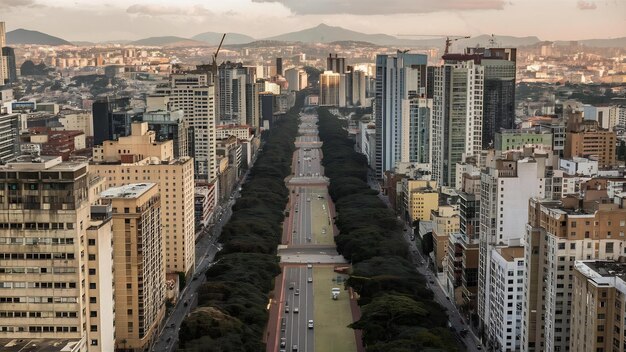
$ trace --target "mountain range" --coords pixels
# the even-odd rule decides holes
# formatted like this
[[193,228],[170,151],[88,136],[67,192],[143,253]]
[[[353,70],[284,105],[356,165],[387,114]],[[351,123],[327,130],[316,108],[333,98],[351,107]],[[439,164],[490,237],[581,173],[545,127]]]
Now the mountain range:
[[[335,26],[321,24],[315,27],[266,38],[257,39],[243,34],[235,33],[227,33],[224,45],[237,45],[246,44],[260,40],[278,42],[328,43],[346,41],[371,43],[376,45],[387,46],[420,48],[443,47],[444,43],[444,36],[412,35],[403,35],[393,36],[385,34],[366,34]],[[134,45],[175,47],[208,45],[213,46],[218,45],[223,34],[215,32],[205,32],[189,38],[174,36],[151,37],[129,42]],[[522,37],[481,35],[460,41],[463,47],[472,47],[478,45],[488,45],[493,38],[495,46],[508,47],[518,47],[537,44],[543,41],[535,36]],[[73,45],[67,41],[44,33],[22,29],[6,32],[7,44]],[[584,45],[594,47],[626,47],[626,37],[610,39],[598,39],[582,40],[578,42]],[[556,45],[569,43],[569,41],[556,41]],[[128,41],[119,40],[107,42],[128,43]],[[88,42],[78,42],[74,42],[81,45],[87,45]]]
[[53,46],[66,45],[72,45],[72,43],[58,37],[53,36],[37,31],[22,29],[17,29],[6,33],[6,41],[8,45],[23,44],[30,44],[49,45]]

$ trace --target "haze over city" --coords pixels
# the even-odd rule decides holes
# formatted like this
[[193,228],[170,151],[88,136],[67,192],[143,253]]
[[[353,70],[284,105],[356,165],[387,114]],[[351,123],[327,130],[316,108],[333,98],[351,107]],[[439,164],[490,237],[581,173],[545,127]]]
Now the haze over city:
[[626,0],[143,0],[0,0],[0,352],[626,352]]
[[321,22],[366,33],[403,34],[448,34],[469,35],[490,34],[518,36],[537,36],[543,40],[572,40],[612,38],[626,36],[626,2],[618,0],[449,0],[442,1],[418,0],[365,1],[361,0],[322,0],[312,1],[290,0],[256,0],[202,1],[192,0],[170,1],[127,1],[113,0],[102,3],[85,0],[0,0],[1,18],[11,17],[12,21],[7,21],[7,30],[22,28],[41,31],[73,41],[135,40],[144,37],[172,35],[187,37],[206,31],[243,33],[258,39],[315,26]]

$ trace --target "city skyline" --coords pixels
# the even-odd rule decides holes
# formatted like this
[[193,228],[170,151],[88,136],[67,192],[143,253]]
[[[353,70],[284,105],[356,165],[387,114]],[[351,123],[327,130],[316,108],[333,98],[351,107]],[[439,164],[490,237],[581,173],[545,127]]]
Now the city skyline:
[[[324,23],[366,33],[403,34],[455,34],[472,35],[489,34],[519,36],[536,36],[543,40],[575,40],[626,37],[626,2],[615,0],[552,0],[548,1],[530,0],[526,1],[482,0],[447,0],[439,2],[398,0],[384,2],[347,0],[337,1],[323,0],[310,3],[290,0],[234,0],[227,2],[189,0],[171,1],[138,0],[130,3],[114,0],[102,5],[94,4],[84,0],[71,1],[23,0],[0,0],[1,20],[7,22],[7,31],[22,28],[40,31],[69,40],[93,41],[132,40],[154,36],[173,35],[188,37],[207,31],[243,33],[259,39],[312,27]],[[26,11],[30,16],[17,16]]]

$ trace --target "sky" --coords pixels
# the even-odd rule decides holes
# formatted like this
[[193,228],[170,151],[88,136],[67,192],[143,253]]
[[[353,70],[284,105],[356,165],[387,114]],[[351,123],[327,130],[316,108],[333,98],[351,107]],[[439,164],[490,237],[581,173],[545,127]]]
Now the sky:
[[188,37],[204,32],[235,32],[249,35],[257,39],[313,27],[321,23],[366,33],[403,34],[472,35],[489,34],[519,36],[536,36],[543,40],[573,40],[626,37],[626,0],[203,0],[108,0],[104,1],[84,0],[0,0],[0,21],[6,22],[7,31],[20,28],[40,31],[72,41],[134,40],[147,37],[168,35]]

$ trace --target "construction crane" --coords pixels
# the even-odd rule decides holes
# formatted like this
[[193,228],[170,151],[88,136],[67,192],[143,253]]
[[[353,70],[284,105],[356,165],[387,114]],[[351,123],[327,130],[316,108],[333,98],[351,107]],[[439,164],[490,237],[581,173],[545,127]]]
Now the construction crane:
[[452,45],[452,43],[458,40],[463,39],[467,39],[471,37],[469,36],[445,35],[439,35],[411,34],[398,34],[395,36],[414,37],[431,37],[435,38],[440,37],[446,37],[444,54],[448,54],[450,46]]
[[445,46],[444,55],[448,54],[449,50],[450,47],[452,43],[458,40],[471,38],[469,37],[471,36],[458,36],[452,37],[448,36],[447,38],[446,36]]
[[215,78],[217,74],[217,57],[226,36],[226,33],[224,33],[218,46],[214,54],[213,53],[213,58],[211,66],[211,71],[213,74]]

